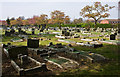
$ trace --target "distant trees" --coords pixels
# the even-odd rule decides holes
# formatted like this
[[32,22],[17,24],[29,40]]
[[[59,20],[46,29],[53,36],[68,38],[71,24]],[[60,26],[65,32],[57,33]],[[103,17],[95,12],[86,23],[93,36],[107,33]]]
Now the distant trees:
[[48,22],[48,15],[45,14],[41,14],[40,17],[36,18],[37,19],[36,22],[38,25],[43,24],[47,24]]
[[82,9],[81,10],[80,14],[81,16],[94,19],[95,23],[95,26],[97,24],[98,20],[102,19],[100,18],[105,18],[110,16],[109,12],[108,14],[107,12],[111,9],[115,7],[113,6],[108,6],[108,4],[104,5],[101,4],[101,2],[95,2],[94,5],[90,6],[88,5],[86,6]]
[[70,20],[69,16],[65,16],[64,20],[64,24],[70,24]]
[[56,10],[52,12],[51,13],[51,22],[55,24],[58,24],[60,29],[61,29],[61,24],[64,23],[65,16],[64,12],[63,12]]
[[83,19],[81,18],[77,19],[75,19],[73,20],[73,24],[79,24],[83,22]]
[[8,23],[6,24],[10,26],[10,19],[8,17],[6,21]]
[[[7,17],[6,23],[4,22],[3,24],[6,24],[7,22],[7,25],[20,25],[18,26],[27,25],[34,25],[49,24],[54,24],[58,25],[61,30],[61,28],[62,24],[66,24],[65,25],[72,23],[73,24],[79,24],[83,22],[83,19],[82,18],[76,19],[74,19],[71,23],[70,18],[70,17],[64,14],[66,13],[63,12],[58,10],[54,10],[56,11],[51,12],[51,17],[52,18],[48,19],[48,15],[44,14],[42,14],[39,16],[34,16],[30,18],[27,19],[26,20],[24,16],[21,16],[15,19],[14,17],[10,19],[8,18]],[[111,15],[107,12],[111,9],[115,7],[113,6],[108,6],[108,4],[104,5],[101,4],[101,2],[95,2],[92,6],[88,5],[86,6],[82,9],[81,10],[80,14],[81,16],[94,19],[95,23],[95,25],[96,25],[98,21],[102,18],[110,17],[108,16]]]

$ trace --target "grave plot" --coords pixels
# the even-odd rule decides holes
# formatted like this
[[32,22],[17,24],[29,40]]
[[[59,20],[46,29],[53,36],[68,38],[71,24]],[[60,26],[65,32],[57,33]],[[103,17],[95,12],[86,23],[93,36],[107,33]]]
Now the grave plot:
[[90,34],[91,34],[91,33],[87,31],[83,31],[82,34],[88,34],[86,35]]
[[120,41],[116,40],[103,40],[105,41],[101,41],[99,42],[104,43],[116,45],[120,45]]
[[67,50],[64,54],[63,52],[59,53],[60,56],[63,56],[74,60],[78,62],[88,62],[86,63],[100,62],[104,61],[107,59],[105,57],[99,54],[88,52],[76,50],[72,48],[70,48],[68,52]]
[[98,40],[102,43],[106,43],[109,44],[120,45],[120,42],[118,38],[119,38],[119,35],[118,35],[113,34],[109,35],[109,41],[108,39],[106,40]]
[[45,63],[41,63],[34,59],[28,56],[28,51],[26,50],[28,50],[26,46],[22,46],[18,47],[9,45],[11,46],[6,46],[6,48],[4,44],[4,52],[11,61],[11,64],[18,73],[18,75],[23,75],[37,72],[44,71],[48,71],[48,70]]
[[19,38],[18,38],[14,38],[10,40],[13,42],[22,42],[24,40]]
[[68,59],[64,57],[58,56],[51,56],[53,57],[48,57],[44,60],[46,60],[50,63],[56,65],[60,68],[63,69],[67,69],[74,68],[80,65],[76,62],[72,60]]
[[74,41],[62,39],[58,39],[59,42],[71,43],[77,43]]
[[56,38],[63,38],[64,40],[65,36],[59,35],[55,35]]
[[11,63],[14,68],[18,73],[18,75],[27,75],[25,74],[29,75],[30,73],[34,73],[42,71],[48,71],[47,67],[46,67],[45,63],[41,63],[30,57],[26,55],[18,54],[18,58],[14,60],[11,60]]

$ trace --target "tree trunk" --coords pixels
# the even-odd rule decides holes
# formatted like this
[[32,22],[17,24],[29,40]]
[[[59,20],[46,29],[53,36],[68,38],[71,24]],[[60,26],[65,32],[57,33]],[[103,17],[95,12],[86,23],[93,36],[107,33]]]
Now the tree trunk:
[[97,21],[97,20],[95,20],[95,27],[96,29]]
[[59,22],[59,28],[61,31],[61,24]]

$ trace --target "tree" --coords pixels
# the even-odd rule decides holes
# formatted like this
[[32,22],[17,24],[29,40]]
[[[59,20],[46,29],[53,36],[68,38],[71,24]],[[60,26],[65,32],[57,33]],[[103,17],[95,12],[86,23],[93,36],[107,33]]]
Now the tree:
[[70,19],[69,16],[65,16],[64,20],[64,24],[69,24],[70,23]]
[[43,24],[47,24],[48,22],[48,15],[44,14],[41,14],[40,17],[36,18],[36,22],[38,25]]
[[8,23],[6,24],[10,26],[10,19],[8,17],[6,21]]
[[94,5],[90,6],[88,5],[86,6],[82,9],[81,10],[80,14],[81,16],[90,18],[94,19],[95,25],[95,27],[99,19],[100,20],[101,18],[105,18],[110,16],[109,12],[108,14],[107,12],[111,9],[115,7],[116,6],[108,6],[108,4],[104,5],[101,5],[101,2],[94,2]]
[[16,20],[11,20],[11,25],[18,25]]
[[23,25],[29,25],[29,24],[28,20],[22,20]]
[[53,12],[51,12],[51,19],[52,23],[57,24],[58,24],[60,29],[61,29],[61,24],[65,22],[64,21],[65,16],[64,12],[63,12],[56,10]]
[[16,19],[17,23],[17,25],[23,25],[22,21],[23,19],[24,18],[20,17]]
[[75,24],[79,24],[83,22],[83,19],[81,18],[77,19],[74,19],[73,22]]

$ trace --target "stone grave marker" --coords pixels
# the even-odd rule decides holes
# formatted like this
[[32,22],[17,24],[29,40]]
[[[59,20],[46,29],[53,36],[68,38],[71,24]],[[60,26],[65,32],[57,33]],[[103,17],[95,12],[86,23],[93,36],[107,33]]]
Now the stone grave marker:
[[35,29],[33,27],[32,29],[32,35],[36,34],[35,33]]
[[39,39],[28,39],[27,42],[27,46],[31,48],[38,48],[39,46]]
[[26,64],[30,61],[29,60],[27,55],[24,55],[20,57],[21,64]]
[[116,40],[116,35],[112,34],[110,36],[110,40]]

